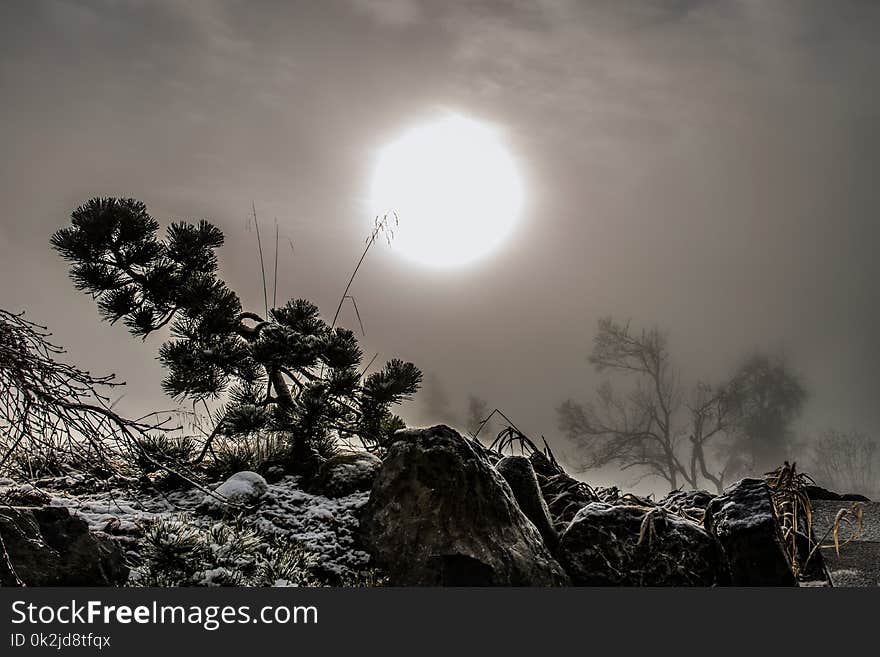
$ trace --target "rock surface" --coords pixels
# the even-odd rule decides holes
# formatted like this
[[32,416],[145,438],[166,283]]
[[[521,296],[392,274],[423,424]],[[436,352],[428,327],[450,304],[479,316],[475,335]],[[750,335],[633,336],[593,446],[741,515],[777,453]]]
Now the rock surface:
[[440,425],[430,428],[399,431],[390,447],[361,517],[362,542],[378,564],[387,569],[393,583],[400,585],[547,586],[568,584],[568,578],[549,552],[536,528],[521,511],[508,484],[493,468],[486,457],[453,429]]
[[80,518],[70,515],[68,509],[61,507],[7,507],[0,508],[0,530],[11,564],[17,575],[27,586],[115,586],[125,584],[129,570],[124,564],[122,551],[112,539],[90,532],[87,523]]
[[662,500],[658,504],[672,511],[683,512],[687,514],[698,518],[702,516],[709,504],[716,496],[703,490],[681,490],[670,493]]
[[547,504],[544,499],[533,467],[530,459],[524,456],[506,456],[495,465],[495,469],[502,475],[510,487],[520,508],[529,520],[535,525],[548,547],[555,549],[559,538],[552,521]]
[[573,584],[581,586],[709,586],[725,583],[725,569],[721,566],[718,548],[713,539],[697,525],[662,509],[628,505],[613,505],[596,501],[579,511],[561,537],[558,555]]
[[319,468],[315,484],[316,491],[325,496],[332,498],[343,497],[358,492],[370,490],[382,464],[381,460],[375,455],[365,452],[354,452],[337,454],[327,459]]
[[735,586],[797,586],[790,560],[785,550],[780,527],[775,515],[769,488],[765,480],[745,478],[727,488],[723,494],[713,499],[707,507],[704,522],[705,529],[719,541],[729,573],[730,583]]
[[214,494],[206,495],[199,506],[199,510],[207,513],[224,511],[232,505],[252,506],[258,503],[268,490],[268,484],[262,476],[254,472],[248,471],[242,471],[231,476],[222,484],[214,490]]
[[570,476],[551,463],[546,456],[536,451],[529,458],[535,471],[542,494],[557,532],[562,532],[580,509],[590,503],[600,501],[593,490],[585,483]]
[[860,494],[850,493],[840,494],[821,487],[816,485],[808,485],[805,489],[810,500],[829,501],[852,501],[867,502],[872,501],[867,497]]

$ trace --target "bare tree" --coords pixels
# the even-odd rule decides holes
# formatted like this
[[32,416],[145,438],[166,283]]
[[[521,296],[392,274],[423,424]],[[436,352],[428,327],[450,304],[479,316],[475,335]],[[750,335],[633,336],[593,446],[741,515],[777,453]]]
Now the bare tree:
[[46,328],[27,320],[21,315],[0,309],[0,471],[16,454],[22,457],[25,470],[37,454],[62,462],[110,466],[107,462],[109,451],[133,453],[139,450],[139,440],[146,432],[164,428],[164,423],[127,419],[113,411],[108,392],[122,385],[112,375],[98,377],[58,360],[64,350],[48,341],[51,335]]
[[727,469],[713,470],[706,453],[706,447],[728,433],[734,419],[727,386],[712,386],[699,382],[687,393],[681,383],[679,371],[672,365],[666,336],[656,328],[635,332],[626,324],[615,322],[611,317],[600,320],[589,362],[600,372],[609,372],[635,381],[634,387],[625,393],[618,393],[609,381],[601,384],[594,401],[583,404],[568,400],[558,409],[561,429],[572,439],[584,445],[588,454],[587,467],[601,467],[615,462],[624,470],[636,468],[642,472],[641,477],[659,477],[676,490],[683,483],[696,488],[703,479],[722,489]]

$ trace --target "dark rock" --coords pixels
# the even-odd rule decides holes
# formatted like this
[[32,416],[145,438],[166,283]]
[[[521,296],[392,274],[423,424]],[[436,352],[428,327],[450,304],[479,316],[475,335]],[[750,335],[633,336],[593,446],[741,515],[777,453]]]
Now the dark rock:
[[283,466],[277,465],[269,465],[262,474],[268,483],[276,483],[282,480],[286,476],[286,472]]
[[562,532],[580,509],[590,503],[600,501],[594,490],[587,484],[568,475],[557,463],[542,452],[534,451],[529,457],[535,472],[542,495],[546,503],[557,533]]
[[841,495],[837,493],[816,485],[807,485],[805,488],[808,496],[810,500],[822,500],[841,501]]
[[470,445],[479,453],[488,460],[491,465],[496,465],[503,457],[503,455],[497,451],[492,450],[485,446],[478,440],[470,438],[465,438]]
[[568,578],[549,552],[536,528],[521,511],[508,484],[492,467],[484,454],[451,428],[442,425],[431,428],[397,431],[361,516],[360,527],[362,542],[380,567],[386,568],[393,583],[398,585],[547,586],[568,584]]
[[725,574],[716,542],[698,525],[661,509],[630,505],[614,505],[598,502],[587,505],[579,511],[561,537],[558,558],[576,586],[709,586],[726,583]]
[[558,542],[558,535],[555,529],[546,503],[541,492],[536,475],[530,460],[524,456],[506,456],[495,465],[496,470],[501,474],[509,485],[520,508],[526,516],[537,528],[549,548],[554,549]]
[[808,485],[805,489],[810,500],[850,501],[868,502],[872,500],[863,495],[851,493],[841,494],[834,492],[816,485]]
[[599,486],[591,489],[598,501],[613,505],[622,504],[649,507],[658,506],[652,499],[641,497],[633,493],[622,491],[616,486],[603,487]]
[[775,514],[769,487],[763,479],[745,478],[727,488],[724,493],[711,501],[706,510],[704,525],[707,531],[718,540],[729,572],[731,584],[735,586],[793,586],[797,584],[790,560],[785,548],[780,527]]
[[839,495],[841,501],[865,502],[869,502],[872,500],[866,496],[860,494],[852,493],[847,493]]
[[528,457],[536,473],[540,477],[551,477],[559,473],[559,467],[552,462],[546,455],[539,451],[533,451],[531,455]]
[[325,496],[333,498],[342,497],[361,491],[369,491],[372,487],[383,461],[376,456],[367,452],[337,453],[324,461],[319,469],[314,486],[315,491]]
[[796,578],[802,582],[823,582],[828,585],[832,583],[821,549],[812,550],[816,544],[817,538],[812,527],[808,525],[805,516],[798,516],[799,533],[796,539],[798,552],[797,557],[800,567]]
[[671,511],[682,512],[692,516],[701,517],[710,503],[716,496],[709,493],[703,490],[693,490],[685,491],[682,490],[678,491],[673,491],[664,498],[658,504]]
[[563,472],[559,472],[550,476],[538,476],[539,484],[555,526],[558,532],[562,532],[579,511],[588,504],[599,501],[594,491],[585,483],[574,478]]
[[46,506],[41,508],[13,507],[0,507],[0,529],[11,564],[19,578],[28,586],[122,586],[127,580],[129,570],[124,563],[122,551],[115,541],[107,537],[90,532],[85,521],[70,514],[67,508]]

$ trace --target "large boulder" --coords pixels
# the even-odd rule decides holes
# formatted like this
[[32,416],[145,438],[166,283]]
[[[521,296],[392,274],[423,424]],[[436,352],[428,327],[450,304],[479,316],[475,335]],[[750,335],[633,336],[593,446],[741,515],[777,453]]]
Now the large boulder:
[[586,506],[579,511],[561,537],[557,556],[576,586],[710,586],[726,583],[717,544],[699,525],[657,507],[651,508],[633,505],[619,505],[597,502]]
[[707,531],[716,538],[721,548],[732,586],[797,586],[790,559],[784,545],[781,530],[775,513],[769,487],[764,479],[745,478],[734,484],[710,502],[705,512],[704,525]]
[[520,508],[529,520],[536,526],[548,547],[554,549],[558,542],[558,535],[555,529],[546,503],[543,496],[532,464],[529,458],[522,456],[506,456],[496,463],[495,467],[509,485]]
[[374,455],[366,452],[339,453],[324,461],[318,471],[314,485],[315,491],[327,497],[336,498],[343,497],[359,492],[370,490],[382,464],[381,459]]
[[378,564],[387,570],[394,584],[415,586],[454,585],[486,586],[547,586],[568,584],[568,579],[545,545],[538,531],[520,509],[509,486],[479,450],[450,427],[441,425],[430,428],[397,431],[361,516],[360,527],[362,542]]
[[27,586],[121,586],[127,581],[129,570],[124,562],[122,550],[117,543],[108,537],[90,532],[87,523],[81,518],[72,516],[66,507],[7,507],[0,507],[0,531],[11,565],[19,579]]

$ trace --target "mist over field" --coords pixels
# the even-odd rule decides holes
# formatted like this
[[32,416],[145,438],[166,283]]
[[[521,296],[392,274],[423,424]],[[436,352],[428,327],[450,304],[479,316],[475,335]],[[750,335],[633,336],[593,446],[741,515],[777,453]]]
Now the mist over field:
[[[160,390],[159,337],[134,342],[122,327],[100,322],[91,299],[71,289],[65,264],[47,245],[75,207],[94,196],[130,196],[144,201],[163,226],[172,220],[208,218],[224,231],[227,243],[218,252],[222,276],[250,307],[263,306],[251,201],[271,242],[276,218],[280,237],[278,298],[311,298],[329,319],[370,231],[369,182],[379,149],[408,127],[451,110],[491,123],[501,130],[524,180],[524,208],[510,239],[480,262],[442,271],[412,264],[383,243],[373,249],[352,288],[363,323],[364,353],[412,360],[428,375],[424,390],[401,411],[413,423],[445,421],[466,429],[471,395],[503,411],[530,437],[545,436],[560,458],[577,469],[587,459],[580,445],[567,439],[557,410],[567,399],[586,404],[607,377],[588,362],[599,319],[607,316],[668,334],[670,355],[685,382],[722,383],[755,351],[784,357],[808,394],[790,429],[794,441],[813,444],[828,429],[877,437],[880,314],[876,301],[880,141],[880,89],[876,82],[880,9],[868,2],[641,2],[433,3],[410,1],[303,3],[36,1],[0,7],[0,82],[3,90],[0,246],[2,306],[48,325],[73,361],[94,372],[114,372],[128,384],[116,408],[132,416],[176,405]],[[618,467],[608,463],[598,472],[577,475],[602,483],[621,482]],[[340,322],[361,334],[352,306],[345,305]],[[644,480],[641,489],[665,493],[665,481]],[[806,446],[786,455],[808,460]]]

